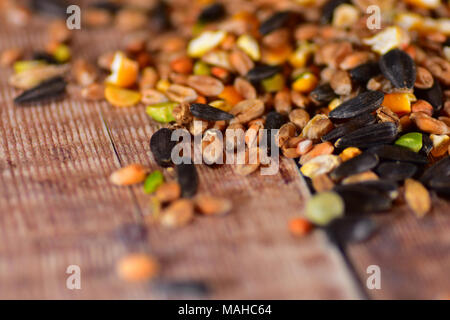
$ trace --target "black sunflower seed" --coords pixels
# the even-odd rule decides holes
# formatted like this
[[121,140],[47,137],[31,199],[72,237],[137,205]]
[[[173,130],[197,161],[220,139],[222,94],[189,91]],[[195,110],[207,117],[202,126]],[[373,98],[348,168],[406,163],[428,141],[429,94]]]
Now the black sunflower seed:
[[278,66],[274,66],[263,65],[255,67],[248,72],[246,76],[249,81],[257,83],[263,80],[271,77],[281,71],[281,68]]
[[378,62],[369,62],[360,65],[354,68],[349,71],[349,74],[352,79],[353,80],[363,85],[364,85],[372,78],[380,74],[380,70]]
[[450,156],[448,156],[444,158],[435,163],[431,166],[425,170],[420,179],[421,182],[427,185],[429,185],[431,180],[438,177],[445,177],[450,176]]
[[206,104],[194,103],[190,105],[190,110],[193,116],[197,117],[197,118],[209,121],[216,121],[229,120],[235,117],[231,114],[226,112],[219,109]]
[[430,153],[433,148],[433,143],[429,136],[429,135],[423,133],[422,136],[422,147],[419,153],[425,155],[426,157]]
[[438,80],[438,79],[435,78],[432,87],[428,89],[420,89],[416,88],[414,91],[415,96],[419,99],[424,100],[428,102],[432,105],[434,112],[434,113],[438,112],[442,109],[443,105],[443,94],[441,86]]
[[387,53],[382,56],[379,61],[380,69],[384,76],[397,88],[406,88],[410,89],[413,88],[416,78],[416,69],[415,64],[412,58],[405,52],[399,49],[393,49]]
[[281,126],[287,122],[287,117],[275,111],[270,111],[266,116],[265,129],[267,129],[267,148],[270,152],[272,145],[275,145],[275,138],[276,132],[273,130],[277,130],[281,128]]
[[369,113],[375,111],[381,104],[384,98],[384,93],[377,91],[368,91],[358,95],[358,96],[354,98],[344,102],[329,113],[329,118],[333,120],[334,119],[347,119],[352,118],[365,113]]
[[337,148],[348,147],[352,147],[365,148],[388,143],[394,141],[397,135],[397,128],[395,124],[388,122],[383,123],[378,123],[366,126],[362,128],[356,130],[344,136],[336,141],[335,145]]
[[384,162],[377,167],[376,172],[379,176],[381,178],[389,180],[398,181],[402,181],[406,179],[414,176],[417,171],[417,166],[411,163],[403,162]]
[[334,190],[344,199],[345,209],[345,215],[359,215],[387,211],[392,207],[392,200],[386,193],[380,192],[372,188],[365,187],[360,185],[355,185],[352,184],[348,185],[339,186]]
[[[371,189],[381,193],[385,194],[394,201],[398,196],[399,194],[398,188],[398,184],[395,182],[391,180],[380,179],[378,180],[373,180],[355,183],[350,185],[354,187],[362,186],[360,187]],[[339,188],[341,186],[339,186],[335,188]]]
[[320,103],[327,103],[334,99],[336,95],[334,91],[328,83],[326,84],[320,85],[310,93],[310,97],[314,100]]
[[157,163],[162,167],[170,167],[172,164],[171,156],[172,150],[175,146],[177,142],[171,140],[172,134],[172,130],[165,128],[161,128],[156,132],[152,135],[150,142],[150,148],[153,155]]
[[202,10],[198,18],[198,21],[203,23],[207,23],[216,21],[222,19],[225,15],[226,13],[224,5],[221,3],[213,3]]
[[191,198],[196,194],[198,187],[198,176],[196,168],[194,164],[190,163],[182,163],[176,166],[178,184],[179,182],[182,192],[182,196],[186,198]]
[[66,88],[66,82],[63,77],[58,77],[53,78],[48,80],[41,83],[35,87],[25,91],[14,99],[14,103],[20,105],[48,101],[57,98],[61,97],[65,92]]
[[380,159],[396,161],[410,162],[420,164],[425,164],[428,162],[426,156],[416,153],[404,147],[395,145],[383,145],[379,146],[376,146],[368,150],[371,152],[377,154]]
[[354,118],[335,128],[331,131],[322,137],[322,141],[333,141],[366,125],[376,123],[376,118],[372,114],[368,113]]
[[323,6],[322,10],[322,14],[320,20],[321,24],[327,24],[331,22],[334,12],[335,9],[340,5],[345,3],[349,3],[351,1],[345,0],[330,0]]
[[205,282],[193,280],[185,280],[187,281],[179,280],[174,281],[172,280],[158,280],[152,283],[152,287],[156,290],[161,294],[169,296],[182,296],[193,297],[191,296],[199,297],[203,297],[207,296],[211,293],[211,289]]
[[42,14],[52,15],[61,17],[65,18],[66,16],[66,11],[69,5],[66,1],[62,0],[31,0],[30,5],[32,10],[33,10]]
[[337,180],[344,178],[348,176],[360,173],[370,170],[376,167],[379,161],[378,157],[372,153],[368,152],[365,152],[349,160],[342,163],[330,173],[330,178]]
[[282,12],[277,12],[261,23],[259,30],[260,34],[263,35],[269,34],[271,32],[277,29],[284,27],[289,20],[291,12],[287,11],[280,11]]
[[450,176],[439,176],[430,180],[429,185],[432,188],[449,188],[450,190]]
[[366,241],[374,235],[377,229],[377,225],[374,220],[366,217],[345,217],[343,218],[335,219],[329,224],[324,228],[327,236],[329,240],[343,246],[349,243],[360,243]]

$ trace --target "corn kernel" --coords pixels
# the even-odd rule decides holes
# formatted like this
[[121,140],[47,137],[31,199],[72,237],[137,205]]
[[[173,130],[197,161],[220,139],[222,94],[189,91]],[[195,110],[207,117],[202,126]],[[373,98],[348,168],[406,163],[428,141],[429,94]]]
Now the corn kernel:
[[242,35],[238,38],[237,42],[237,46],[245,52],[252,60],[256,61],[260,60],[261,56],[259,46],[257,41],[252,36],[248,35]]
[[291,46],[285,45],[287,46],[282,46],[278,48],[270,49],[263,50],[262,55],[262,62],[266,64],[273,65],[279,65],[284,63],[288,60],[291,55],[293,50]]
[[342,102],[339,98],[335,98],[329,103],[328,108],[331,111],[340,105]]
[[394,27],[389,27],[378,33],[372,37],[363,40],[364,43],[371,46],[373,51],[380,54],[384,54],[393,49],[401,46],[407,42],[406,36],[405,35],[401,28],[397,26],[392,26]]
[[399,115],[402,115],[407,114],[411,112],[411,101],[415,101],[416,99],[414,95],[409,93],[392,93],[390,94],[386,94],[382,103],[382,106],[384,106],[388,108],[392,111]]
[[304,72],[297,78],[293,84],[293,90],[303,93],[308,93],[315,89],[318,83],[318,79],[317,78],[313,73],[309,72]]
[[208,31],[204,32],[200,35],[189,42],[187,51],[189,56],[194,57],[200,57],[204,55],[204,54],[218,46],[225,38],[227,34],[225,31],[220,30],[218,31]]
[[275,92],[279,91],[283,89],[285,84],[283,75],[279,73],[277,73],[277,74],[269,78],[265,79],[262,81],[262,85],[265,91],[268,92]]
[[297,68],[301,68],[305,67],[312,54],[314,53],[315,49],[316,49],[314,45],[307,42],[302,42],[298,47],[290,56],[289,61],[293,67]]
[[170,82],[166,79],[161,79],[157,82],[156,87],[156,89],[162,92],[164,92],[169,88],[170,84]]
[[407,13],[400,13],[396,15],[394,20],[396,24],[404,29],[409,30],[414,30],[419,29],[422,27],[423,23],[423,17],[418,14],[409,12]]
[[334,10],[332,24],[336,27],[342,27],[344,28],[349,27],[355,24],[359,18],[359,13],[358,9],[354,6],[349,4],[341,4]]
[[226,102],[227,101],[221,100],[216,100],[211,102],[210,101],[209,105],[215,108],[219,109],[223,111],[228,112],[234,107]]
[[225,86],[224,90],[218,96],[219,98],[224,99],[227,103],[228,104],[232,106],[236,105],[239,102],[243,100],[242,96],[240,95],[234,87],[235,86],[228,85],[230,86]]
[[339,156],[343,162],[347,161],[361,154],[362,152],[359,148],[353,147],[349,147],[345,149],[339,154]]

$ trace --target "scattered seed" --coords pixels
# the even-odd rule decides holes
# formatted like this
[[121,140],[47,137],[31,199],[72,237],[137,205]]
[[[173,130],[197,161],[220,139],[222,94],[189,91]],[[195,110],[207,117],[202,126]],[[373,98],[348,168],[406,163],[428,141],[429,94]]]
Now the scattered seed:
[[194,164],[182,163],[176,166],[178,182],[181,188],[182,192],[182,197],[187,198],[191,198],[196,194],[198,186],[198,176],[196,168]]
[[261,100],[257,99],[247,99],[249,100],[244,100],[236,104],[230,112],[230,114],[234,115],[235,117],[234,121],[241,123],[246,123],[263,115],[265,109],[264,104]]
[[325,227],[325,230],[327,235],[331,241],[337,241],[339,244],[344,245],[348,243],[359,243],[364,242],[368,240],[374,235],[377,230],[377,225],[371,218],[348,217],[333,220],[330,224]]
[[229,120],[235,117],[234,116],[234,115],[211,106],[206,104],[193,103],[190,107],[190,111],[192,115],[200,119],[206,120],[209,121],[214,121]]
[[360,182],[356,184],[350,184],[336,187],[335,190],[342,198],[345,204],[345,211],[346,215],[360,215],[372,213],[380,213],[389,210],[392,206],[392,200],[386,193],[377,191],[376,189],[362,186]]
[[373,146],[392,142],[396,138],[398,130],[394,123],[388,122],[383,123],[373,124],[353,131],[349,134],[344,135],[344,136],[336,141],[335,147],[339,148],[344,147],[352,147],[364,148]]
[[306,162],[300,169],[303,175],[312,179],[316,176],[329,173],[330,172],[337,167],[338,167],[341,162],[340,158],[337,156],[329,154],[324,155],[320,155]]
[[58,98],[65,94],[66,88],[66,81],[61,77],[57,77],[49,80],[45,81],[34,87],[24,92],[14,99],[14,103],[20,105],[35,103],[40,102],[44,102],[48,100]]
[[414,152],[405,147],[394,145],[380,145],[369,149],[369,151],[377,155],[381,159],[395,161],[410,162],[420,164],[427,164],[427,158],[420,154]]
[[188,224],[193,220],[194,214],[194,206],[192,201],[188,199],[179,199],[174,202],[167,208],[161,213],[160,223],[164,226],[170,228],[177,228],[182,227]]
[[330,191],[334,188],[335,184],[334,183],[327,174],[321,174],[323,175],[318,175],[312,178],[312,184],[316,192],[321,192]]
[[332,110],[329,114],[330,119],[347,119],[356,117],[356,116],[375,111],[381,104],[384,98],[384,94],[378,91],[369,91],[358,95],[358,96],[343,103],[336,108]]
[[162,93],[160,91],[153,89],[149,88],[141,91],[142,96],[141,100],[143,104],[149,105],[153,105],[167,102],[169,101],[167,97]]
[[411,179],[405,179],[405,198],[408,205],[411,209],[418,217],[422,217],[426,215],[431,209],[431,199],[428,190],[419,182],[415,180]]
[[349,74],[352,79],[360,84],[365,85],[369,82],[369,80],[375,77],[381,73],[379,66],[380,65],[376,62],[369,62],[358,66],[354,68],[349,71]]
[[420,130],[430,133],[435,134],[449,134],[450,132],[450,128],[443,122],[434,118],[433,118],[426,114],[422,112],[419,112],[415,113],[411,113],[410,118]]
[[289,120],[297,126],[300,130],[304,128],[307,124],[309,122],[310,118],[309,113],[302,109],[295,109],[289,113]]
[[273,76],[280,72],[281,68],[277,66],[273,66],[263,65],[264,66],[259,66],[255,67],[248,72],[246,76],[249,81],[254,82],[256,83]]
[[308,220],[317,225],[324,226],[328,224],[335,219],[343,216],[345,207],[343,199],[335,192],[323,192],[315,195],[307,201],[306,207],[305,214]]
[[325,85],[320,85],[317,87],[312,91],[310,93],[311,98],[320,103],[328,103],[335,98],[335,93],[334,91],[329,84],[323,84]]
[[387,53],[382,56],[379,61],[380,69],[383,74],[396,88],[405,89],[412,89],[416,80],[416,70],[415,63],[409,55],[403,51],[398,49],[393,49]]
[[401,136],[400,138],[395,141],[395,144],[409,149],[414,152],[418,152],[421,150],[422,146],[422,140],[423,142],[422,134],[417,132],[412,132]]
[[428,70],[422,67],[417,67],[417,71],[416,78],[414,86],[417,88],[422,89],[428,89],[432,87],[434,82],[433,76],[431,74]]
[[116,171],[111,174],[110,179],[111,183],[120,186],[127,186],[136,184],[141,183],[146,179],[148,172],[147,168],[139,164],[134,164],[127,166]]
[[406,179],[414,176],[417,171],[417,166],[411,163],[401,162],[384,162],[379,165],[376,170],[380,178],[389,180],[398,181],[402,181]]
[[297,237],[301,237],[306,235],[307,234],[313,229],[313,225],[307,220],[303,218],[298,218],[290,219],[288,227],[291,234]]
[[334,141],[343,136],[363,127],[367,125],[373,124],[376,122],[376,118],[370,114],[364,114],[354,118],[335,128],[326,134],[321,137],[322,141]]
[[441,110],[443,106],[444,103],[443,98],[443,94],[441,86],[438,81],[435,80],[432,87],[428,89],[418,89],[414,90],[414,92],[415,96],[419,99],[425,100],[426,101],[432,105],[435,113]]
[[335,169],[330,173],[330,177],[335,180],[338,180],[349,176],[354,175],[365,172],[374,168],[378,165],[379,160],[377,155],[369,152],[365,152],[347,161],[342,163]]
[[277,12],[275,13],[266,20],[262,22],[259,28],[259,31],[261,35],[266,35],[272,32],[273,31],[283,27],[288,21],[290,17],[290,12],[286,11],[280,11],[282,12]]
[[165,128],[161,128],[152,135],[150,142],[150,148],[153,155],[156,161],[160,166],[165,167],[170,167],[172,164],[171,156],[172,150],[176,145],[176,141],[171,141],[172,134],[172,130]]
[[224,215],[230,212],[232,208],[232,204],[230,200],[223,198],[215,197],[203,194],[196,196],[195,201],[195,205],[202,214],[207,215]]
[[313,140],[319,140],[333,129],[333,124],[326,115],[318,114],[313,117],[306,125],[303,129],[301,135],[306,138]]
[[156,191],[156,197],[161,203],[165,203],[174,201],[178,199],[181,195],[181,189],[180,185],[176,182],[168,182],[159,186]]
[[120,277],[124,280],[131,282],[144,282],[149,280],[155,277],[158,273],[160,268],[158,263],[155,258],[145,254],[141,254],[135,253],[126,256],[120,259],[117,265],[117,272]]
[[157,170],[153,172],[145,179],[144,186],[144,191],[146,194],[150,194],[156,191],[158,187],[162,185],[164,182],[164,177],[162,173],[158,170]]
[[221,81],[210,76],[204,75],[192,75],[188,77],[187,84],[193,88],[201,94],[207,96],[217,96],[224,91],[224,86]]

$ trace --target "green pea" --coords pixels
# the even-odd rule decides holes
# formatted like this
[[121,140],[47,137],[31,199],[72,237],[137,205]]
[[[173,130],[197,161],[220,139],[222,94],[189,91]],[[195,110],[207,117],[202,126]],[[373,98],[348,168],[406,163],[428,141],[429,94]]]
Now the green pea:
[[210,67],[205,63],[201,61],[197,61],[194,65],[193,71],[195,75],[210,75]]
[[404,135],[399,138],[395,143],[397,145],[405,147],[415,152],[419,152],[422,148],[423,142],[422,134],[417,132],[412,132]]
[[274,92],[279,91],[283,89],[285,84],[283,75],[279,73],[278,73],[273,76],[269,78],[265,79],[261,82],[263,87],[266,92]]
[[158,170],[150,174],[146,179],[144,183],[144,191],[146,194],[150,194],[156,191],[157,188],[164,183],[164,178],[162,173]]
[[153,105],[148,106],[146,110],[147,114],[155,120],[161,123],[167,123],[175,121],[175,118],[174,118],[172,113],[174,108],[179,104],[175,102],[164,102],[166,103],[161,103]]
[[315,195],[307,202],[305,215],[313,223],[322,226],[329,224],[333,220],[342,216],[343,216],[345,207],[342,199],[337,193],[333,192],[323,192]]

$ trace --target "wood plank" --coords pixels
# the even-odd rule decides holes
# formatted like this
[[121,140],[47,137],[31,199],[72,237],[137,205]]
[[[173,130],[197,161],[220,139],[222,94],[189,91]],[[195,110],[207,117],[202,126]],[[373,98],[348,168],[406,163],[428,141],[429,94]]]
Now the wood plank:
[[366,272],[368,266],[373,265],[379,266],[381,271],[381,290],[366,290],[369,296],[376,299],[448,299],[450,292],[450,278],[448,274],[450,267],[450,202],[434,197],[433,202],[433,209],[431,213],[422,219],[416,218],[405,204],[397,208],[386,217],[379,219],[380,227],[378,233],[366,243],[358,244],[353,244],[348,247],[348,253],[362,283],[365,284],[368,276]]

